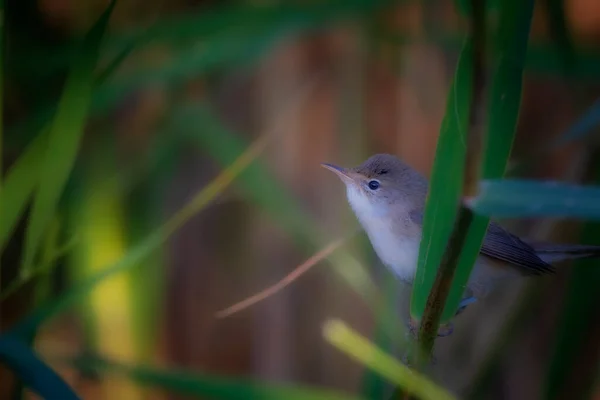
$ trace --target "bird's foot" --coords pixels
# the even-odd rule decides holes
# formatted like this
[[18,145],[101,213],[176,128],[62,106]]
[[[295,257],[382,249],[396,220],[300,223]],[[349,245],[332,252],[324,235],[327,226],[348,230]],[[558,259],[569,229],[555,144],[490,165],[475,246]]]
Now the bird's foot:
[[[440,325],[438,329],[437,337],[447,337],[453,333],[454,327],[452,323],[448,321],[448,323]],[[418,333],[419,327],[417,322],[412,319],[414,318],[409,318],[408,323],[408,328],[410,333],[413,338],[418,338]]]
[[467,307],[467,306],[476,302],[478,300],[474,297],[473,296],[466,298],[462,299],[460,303],[459,302],[459,307],[456,313],[455,312],[455,316],[457,316],[463,312]]

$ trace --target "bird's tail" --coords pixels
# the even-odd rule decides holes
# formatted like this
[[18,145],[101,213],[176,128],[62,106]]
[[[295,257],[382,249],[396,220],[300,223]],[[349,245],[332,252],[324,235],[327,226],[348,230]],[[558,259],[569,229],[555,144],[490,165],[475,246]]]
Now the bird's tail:
[[568,260],[594,258],[600,258],[600,246],[588,245],[558,244],[548,243],[529,243],[534,249],[537,255],[544,261],[548,263],[553,263]]

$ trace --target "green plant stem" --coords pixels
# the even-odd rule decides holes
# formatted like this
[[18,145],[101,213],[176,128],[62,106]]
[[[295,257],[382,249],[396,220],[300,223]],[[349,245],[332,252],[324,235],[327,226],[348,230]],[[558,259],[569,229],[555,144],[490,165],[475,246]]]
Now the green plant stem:
[[[473,61],[472,82],[473,94],[471,98],[469,126],[467,134],[467,150],[462,193],[464,199],[476,194],[480,171],[483,138],[485,134],[485,112],[484,99],[485,77],[484,67],[485,49],[485,0],[472,0],[471,37],[473,44]],[[473,213],[462,202],[459,207],[458,214],[433,285],[428,297],[425,310],[421,322],[418,335],[419,341],[417,356],[418,365],[431,356],[446,300],[450,291],[462,249],[467,238],[468,232],[474,217]]]
[[451,289],[452,283],[462,248],[466,239],[468,230],[473,220],[473,212],[464,206],[460,206],[458,213],[458,218],[455,224],[434,283],[428,299],[419,330],[419,363],[422,356],[430,356],[433,349],[446,299]]

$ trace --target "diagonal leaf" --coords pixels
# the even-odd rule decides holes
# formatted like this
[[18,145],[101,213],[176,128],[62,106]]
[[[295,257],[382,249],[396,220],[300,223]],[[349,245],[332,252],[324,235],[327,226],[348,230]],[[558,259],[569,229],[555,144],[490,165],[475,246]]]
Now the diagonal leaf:
[[[177,84],[187,79],[204,75],[209,72],[249,65],[278,43],[297,34],[324,27],[344,20],[365,18],[393,2],[389,0],[329,0],[321,2],[292,5],[287,3],[258,7],[251,5],[237,4],[164,20],[154,26],[115,36],[107,41],[106,47],[112,47],[114,52],[123,54],[132,48],[138,50],[144,46],[165,42],[178,49],[166,64],[139,69],[120,77],[98,89],[94,94],[90,111],[93,115],[107,111],[128,94],[146,85],[163,84]],[[53,105],[48,105],[10,129],[13,137],[39,129],[51,117]]]
[[[234,183],[248,199],[263,209],[281,226],[287,231],[301,248],[311,254],[328,242],[319,226],[318,222],[311,217],[268,170],[264,165],[257,161],[244,172],[244,176]],[[345,252],[334,252],[327,258],[335,270],[366,302],[373,310],[384,315],[382,319],[382,328],[390,340],[400,347],[407,344],[404,338],[405,326],[400,324],[395,307],[388,307],[368,273],[366,268],[351,255]],[[204,106],[193,105],[188,108],[182,107],[183,112],[179,124],[181,128],[189,131],[191,126],[190,135],[194,141],[202,145],[204,151],[222,165],[230,163],[244,146],[244,141],[233,132],[225,128],[219,120]],[[281,131],[280,126],[290,120],[285,116],[297,107],[298,101],[306,98],[304,90],[300,90],[299,98],[289,101],[297,106],[283,105],[272,128],[264,134],[275,135]]]
[[29,347],[24,342],[9,335],[5,334],[0,336],[0,359],[7,367],[13,371],[20,381],[33,391],[45,399],[76,400],[80,398],[73,391],[53,370],[37,357]]
[[[384,394],[390,389],[390,384],[375,371],[371,369],[367,369],[363,375],[362,392],[364,396],[370,399],[380,399],[384,398]],[[374,345],[391,354],[394,342],[390,338],[385,329],[385,313],[381,312],[376,315],[375,336]],[[392,275],[384,280],[384,291],[387,305],[392,308],[396,308],[398,303],[399,283]],[[388,271],[383,272],[388,274]]]
[[324,326],[323,333],[326,340],[352,358],[362,363],[393,383],[403,388],[407,392],[423,400],[451,400],[456,399],[453,395],[430,380],[425,376],[407,367],[388,355],[350,328],[343,322],[339,320],[328,320]]
[[107,278],[138,265],[158,247],[162,245],[170,236],[193,216],[209,204],[211,200],[233,181],[253,160],[264,147],[266,143],[266,137],[261,137],[208,185],[197,193],[191,200],[161,227],[150,234],[136,246],[131,249],[118,261],[104,268],[98,273],[87,278],[52,301],[50,301],[38,308],[23,320],[16,324],[11,330],[16,336],[28,337],[45,321],[57,315],[76,301],[87,294]]
[[595,220],[600,219],[600,186],[586,186],[555,182],[512,179],[504,180],[486,180],[481,183],[479,195],[471,200],[469,206],[478,214],[500,218],[545,217],[565,217]]
[[[290,195],[286,189],[275,183],[276,179],[263,164],[258,162],[251,165],[244,172],[242,178],[236,183],[251,201],[261,205],[277,216],[278,222],[290,232],[299,243],[313,251],[312,245],[306,239],[314,235],[314,228],[310,217],[302,208],[297,199]],[[191,105],[182,109],[177,125],[191,133],[188,136],[221,165],[227,165],[236,158],[245,146],[244,141],[225,128],[222,124],[206,106]],[[289,112],[294,107],[284,107],[283,112]],[[190,126],[201,127],[201,129],[188,130]],[[276,135],[278,127],[272,130]],[[281,120],[285,122],[285,118],[280,116]]]
[[552,143],[553,148],[564,145],[572,141],[578,140],[591,133],[600,125],[600,98],[598,98],[574,124],[563,134],[554,141]]
[[58,107],[56,116],[50,127],[46,151],[42,158],[40,184],[34,199],[30,219],[25,238],[22,275],[27,276],[31,271],[32,264],[44,232],[53,215],[78,153],[78,149],[92,95],[94,69],[98,58],[99,50],[103,36],[116,0],[112,0],[110,4],[102,15],[86,36],[82,44],[78,58],[74,63],[66,82],[63,94]]
[[554,41],[562,60],[563,68],[565,72],[571,72],[575,61],[576,52],[574,46],[573,40],[568,25],[565,9],[565,0],[545,0],[544,5],[547,12],[548,24],[551,36]]
[[42,157],[46,148],[47,137],[47,133],[42,133],[35,138],[33,142],[29,145],[16,162],[12,165],[7,174],[0,195],[0,252],[4,248],[10,236],[13,232],[17,222],[25,210],[26,205],[39,181],[40,165],[39,161]]
[[78,369],[91,370],[101,374],[125,376],[141,385],[189,396],[214,399],[243,400],[249,399],[264,400],[276,399],[297,400],[358,400],[358,397],[353,396],[332,390],[292,385],[273,384],[243,379],[235,379],[212,375],[198,374],[183,370],[171,370],[167,371],[150,367],[124,365],[97,358],[83,358],[72,362]]

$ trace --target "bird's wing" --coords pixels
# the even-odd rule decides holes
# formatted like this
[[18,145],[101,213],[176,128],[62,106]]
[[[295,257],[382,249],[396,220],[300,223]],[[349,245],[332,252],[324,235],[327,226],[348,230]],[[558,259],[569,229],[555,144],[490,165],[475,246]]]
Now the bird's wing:
[[[536,253],[535,249],[516,236],[507,231],[494,222],[490,222],[481,248],[480,253],[486,256],[512,264],[523,273],[529,275],[538,275],[555,272],[553,266],[542,260]],[[409,214],[411,219],[414,223],[422,224],[423,216],[422,210],[415,210]]]
[[482,247],[480,251],[484,255],[510,263],[517,267],[524,273],[530,275],[538,275],[555,272],[553,266],[542,260],[537,254],[535,249],[516,236],[505,230],[494,222],[490,222]]

